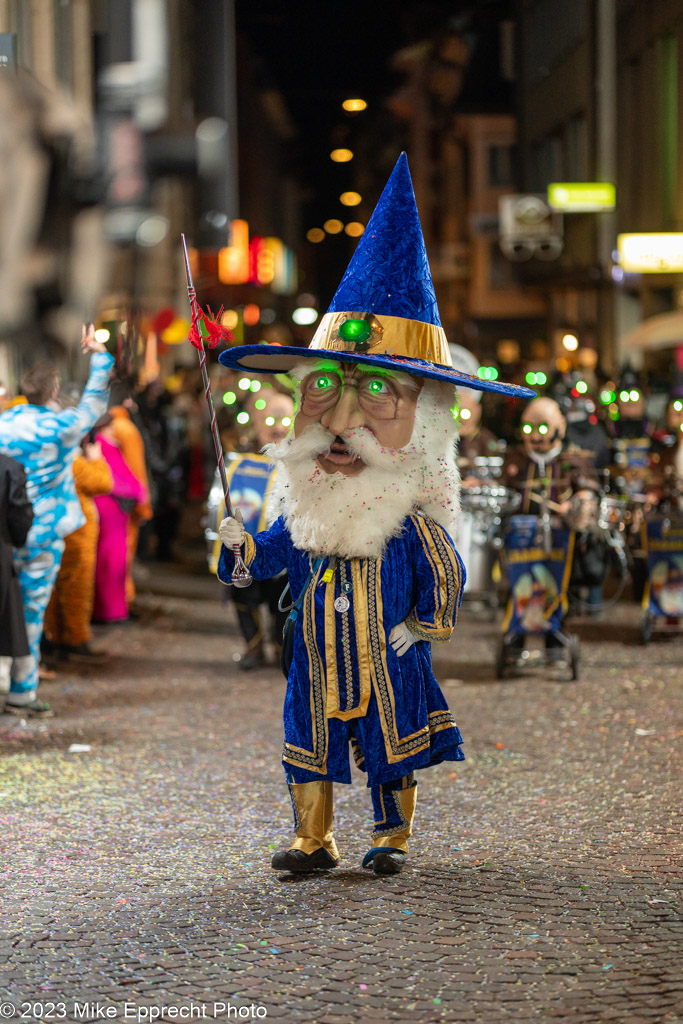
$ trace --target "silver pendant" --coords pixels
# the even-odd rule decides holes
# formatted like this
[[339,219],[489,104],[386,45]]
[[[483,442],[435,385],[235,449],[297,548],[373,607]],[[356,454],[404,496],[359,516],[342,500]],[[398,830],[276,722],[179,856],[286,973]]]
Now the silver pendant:
[[350,601],[345,595],[341,595],[335,599],[334,603],[334,607],[336,611],[342,613],[347,611],[350,607]]

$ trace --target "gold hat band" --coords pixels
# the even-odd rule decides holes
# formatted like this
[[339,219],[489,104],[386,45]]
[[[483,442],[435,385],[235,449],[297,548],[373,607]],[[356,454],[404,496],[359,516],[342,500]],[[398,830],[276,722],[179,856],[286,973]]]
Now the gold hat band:
[[[365,355],[396,355],[422,360],[442,366],[452,368],[452,362],[444,328],[415,320],[378,314],[376,318],[383,328],[381,335],[369,348],[358,346],[357,351]],[[350,317],[357,317],[358,313],[342,312],[326,313],[322,318],[308,348],[332,351],[354,351],[353,343],[340,340],[338,330],[341,324]]]

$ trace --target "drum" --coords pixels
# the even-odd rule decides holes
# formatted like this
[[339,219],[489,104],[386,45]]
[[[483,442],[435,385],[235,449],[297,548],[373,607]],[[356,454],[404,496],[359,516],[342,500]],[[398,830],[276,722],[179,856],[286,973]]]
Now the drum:
[[521,502],[521,495],[501,485],[483,484],[465,488],[461,492],[461,506],[464,512],[474,514],[478,513],[488,520],[492,516],[498,516],[511,511],[518,507]]
[[629,503],[627,499],[610,495],[604,495],[600,498],[597,525],[602,530],[619,531],[623,530],[628,517],[628,509]]
[[595,493],[585,491],[573,495],[570,501],[570,508],[565,517],[567,526],[577,532],[596,531],[599,525],[600,507],[598,497]]
[[482,515],[463,509],[459,516],[456,534],[456,547],[462,558],[466,571],[465,595],[482,594],[488,593],[492,586],[492,571],[495,554],[493,548],[488,542],[488,525]]

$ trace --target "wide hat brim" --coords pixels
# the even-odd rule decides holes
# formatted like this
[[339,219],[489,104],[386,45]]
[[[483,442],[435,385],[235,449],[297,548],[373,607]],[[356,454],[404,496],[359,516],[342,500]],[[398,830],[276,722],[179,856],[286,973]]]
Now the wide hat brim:
[[286,373],[306,359],[332,360],[347,363],[359,363],[384,369],[451,384],[455,387],[467,387],[477,391],[490,392],[517,398],[536,398],[536,392],[523,386],[496,381],[487,381],[455,369],[420,359],[394,354],[365,354],[348,351],[254,344],[229,348],[220,353],[218,360],[224,367],[260,374],[271,374]]

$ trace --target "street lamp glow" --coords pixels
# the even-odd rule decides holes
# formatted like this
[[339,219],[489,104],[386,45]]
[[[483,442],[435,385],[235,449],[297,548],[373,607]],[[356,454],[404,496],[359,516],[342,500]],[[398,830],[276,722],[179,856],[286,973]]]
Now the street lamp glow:
[[292,314],[292,320],[298,325],[309,325],[315,323],[318,317],[318,311],[311,307],[297,307]]
[[336,148],[330,154],[330,159],[334,162],[343,163],[348,162],[353,159],[354,154],[349,148]]
[[574,351],[578,349],[578,339],[575,335],[567,333],[563,336],[562,340],[562,344],[564,348],[568,351]]
[[360,98],[350,98],[344,100],[342,103],[342,107],[345,111],[354,113],[362,111],[367,108],[367,102]]

